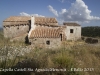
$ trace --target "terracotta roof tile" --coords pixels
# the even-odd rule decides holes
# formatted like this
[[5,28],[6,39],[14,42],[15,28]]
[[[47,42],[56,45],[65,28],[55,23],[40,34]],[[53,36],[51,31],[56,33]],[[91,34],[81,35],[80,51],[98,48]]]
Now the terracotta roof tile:
[[7,21],[26,21],[31,20],[31,17],[25,16],[12,16],[4,20],[4,22]]
[[25,16],[12,16],[8,18],[3,21],[3,25],[5,26],[14,25],[26,24],[30,24],[31,17]]
[[57,29],[51,28],[47,27],[49,28],[42,27],[41,28],[37,28],[31,32],[31,34],[29,38],[59,38],[61,33],[61,32],[60,28],[55,28]]
[[[15,24],[13,25],[19,24],[23,24],[23,22],[25,22],[24,25],[27,21],[29,23],[30,20],[31,22],[31,17],[27,16],[12,16],[8,18],[3,21],[3,25],[8,25],[9,24],[10,25]],[[52,18],[42,17],[35,17],[35,24],[38,25],[44,25],[57,26],[58,24],[56,18]]]
[[81,26],[79,24],[75,23],[63,23],[63,25],[72,26]]
[[48,25],[57,25],[58,22],[57,21],[55,18],[51,18],[43,17],[35,17],[35,24],[38,25],[43,25],[41,24]]

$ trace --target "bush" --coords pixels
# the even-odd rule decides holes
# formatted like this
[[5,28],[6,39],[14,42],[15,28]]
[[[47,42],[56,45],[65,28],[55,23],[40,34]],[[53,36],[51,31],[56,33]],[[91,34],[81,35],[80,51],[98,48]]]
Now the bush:
[[85,41],[87,43],[93,44],[98,43],[98,39],[95,38],[95,39],[91,37],[87,37]]
[[80,38],[83,40],[85,40],[85,37],[83,36]]
[[92,37],[87,37],[89,38],[86,38],[85,42],[88,43],[92,43]]
[[95,44],[93,43],[98,43],[98,39],[92,39],[92,41],[91,43]]

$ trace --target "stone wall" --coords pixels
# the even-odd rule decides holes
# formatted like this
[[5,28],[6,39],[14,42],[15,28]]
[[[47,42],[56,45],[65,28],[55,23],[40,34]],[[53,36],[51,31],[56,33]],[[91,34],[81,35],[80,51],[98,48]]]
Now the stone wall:
[[14,26],[13,24],[12,26],[8,25],[10,26],[5,26],[3,27],[4,33],[4,37],[9,38],[13,38],[23,36],[21,35],[25,34],[29,32],[29,27],[30,29],[29,25],[18,25]]
[[32,45],[36,47],[45,48],[57,48],[61,46],[61,38],[36,38],[32,39],[29,39],[29,41],[31,44]]

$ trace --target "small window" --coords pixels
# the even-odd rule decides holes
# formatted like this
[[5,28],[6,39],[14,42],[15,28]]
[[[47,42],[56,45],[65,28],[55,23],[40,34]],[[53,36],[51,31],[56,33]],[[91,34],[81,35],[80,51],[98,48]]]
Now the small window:
[[75,31],[72,29],[70,29],[70,33],[73,33]]
[[47,43],[45,44],[50,45],[50,41],[49,40],[45,42]]

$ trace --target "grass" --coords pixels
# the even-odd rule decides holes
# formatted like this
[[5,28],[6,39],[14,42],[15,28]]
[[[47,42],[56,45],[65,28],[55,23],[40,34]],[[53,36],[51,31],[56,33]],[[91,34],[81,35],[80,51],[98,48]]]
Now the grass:
[[[11,50],[15,50],[15,48],[11,48],[13,49],[9,48],[14,46],[18,48],[18,50],[23,49],[19,46],[25,47],[26,46],[30,48],[31,47],[31,51],[30,53],[26,53],[22,56],[16,56],[18,55],[17,53],[13,56],[16,58],[12,59],[11,59],[0,62],[0,68],[17,68],[15,67],[20,68],[31,68],[35,71],[29,72],[28,71],[22,72],[14,72],[16,71],[10,72],[0,72],[0,75],[99,75],[100,73],[100,63],[99,65],[100,59],[100,46],[98,45],[99,46],[84,43],[84,41],[75,41],[77,42],[73,41],[68,41],[62,42],[62,48],[54,49],[48,49],[32,48],[31,46],[28,46],[23,43],[24,42],[20,42],[14,41],[15,42],[10,42],[9,39],[5,39],[3,36],[2,32],[0,32],[0,49],[3,49],[5,51],[3,55],[5,55],[7,57],[8,52]],[[58,71],[60,72],[54,71],[55,72],[51,71],[48,72],[39,70],[40,69],[47,69],[45,68],[50,69],[48,68],[61,69],[66,69],[66,71]],[[70,69],[75,68],[88,69],[84,71],[74,71]],[[93,69],[91,72],[90,69]],[[6,47],[6,48],[3,47],[7,46]],[[36,70],[37,68],[38,70]]]

